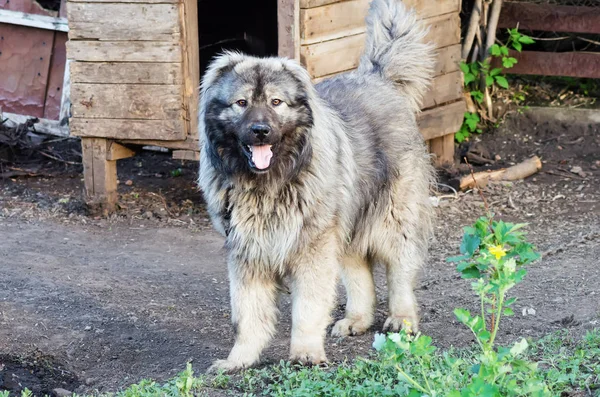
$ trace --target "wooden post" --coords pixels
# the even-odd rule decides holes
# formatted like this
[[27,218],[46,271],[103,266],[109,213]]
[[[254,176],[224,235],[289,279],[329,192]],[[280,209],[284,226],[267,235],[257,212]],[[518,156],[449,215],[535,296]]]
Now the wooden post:
[[92,208],[93,212],[99,211],[105,215],[109,214],[115,210],[117,199],[117,160],[134,155],[134,152],[123,146],[104,138],[85,138],[81,138],[82,146],[82,152],[84,171],[84,178],[86,201]]
[[448,134],[441,137],[435,138],[429,141],[430,143],[430,149],[432,153],[436,155],[434,162],[437,167],[445,166],[450,165],[454,162],[454,134]]

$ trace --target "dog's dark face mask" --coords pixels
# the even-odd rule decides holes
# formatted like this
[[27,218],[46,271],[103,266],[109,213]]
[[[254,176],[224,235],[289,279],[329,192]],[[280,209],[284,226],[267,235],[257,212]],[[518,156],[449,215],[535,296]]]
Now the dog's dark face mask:
[[233,68],[223,71],[221,76],[209,90],[204,120],[212,163],[218,169],[230,175],[239,174],[255,177],[263,173],[275,178],[287,178],[296,174],[310,158],[309,132],[313,122],[312,113],[305,90],[300,80],[284,68],[273,70],[272,63],[260,62],[251,66]]

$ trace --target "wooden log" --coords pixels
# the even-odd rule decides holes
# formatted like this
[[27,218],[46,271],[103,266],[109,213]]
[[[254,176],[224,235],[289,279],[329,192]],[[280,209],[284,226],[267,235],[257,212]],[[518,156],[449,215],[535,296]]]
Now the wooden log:
[[183,83],[181,63],[134,63],[112,62],[74,62],[70,64],[71,72],[71,82],[76,83],[125,84],[148,84],[177,85]]
[[519,26],[519,30],[532,30],[554,32],[587,33],[592,34],[600,34],[600,7],[567,6],[548,4],[538,4],[519,2],[505,2],[503,6],[498,25],[501,28],[512,28]]
[[134,151],[116,142],[112,141],[108,141],[107,146],[107,154],[106,159],[110,161],[114,161],[122,159],[131,157],[135,155]]
[[117,176],[116,161],[107,160],[107,151],[109,140],[98,138],[82,138],[82,155],[84,171],[84,181],[86,196],[86,202],[92,207],[92,211],[100,210],[105,214],[113,212],[117,201]]
[[68,2],[67,8],[70,32],[69,36],[70,40],[79,39],[110,41],[164,41],[179,42],[179,14],[178,5],[170,4],[81,3]]
[[426,141],[428,140],[450,134],[454,134],[459,129],[462,124],[466,107],[465,102],[461,100],[456,102],[422,112],[418,117],[418,123],[420,131]]
[[70,128],[72,136],[114,138],[120,140],[140,140],[157,141],[184,140],[186,136],[185,127],[181,119],[171,120],[134,120],[112,119],[100,119],[72,118],[70,122]]
[[[519,62],[506,72],[513,74],[556,76],[586,78],[600,78],[600,54],[588,52],[573,52],[555,53],[531,51],[524,51],[520,53],[515,51],[511,51],[510,55],[516,58]],[[500,62],[496,59],[491,63],[495,67],[501,67]]]
[[280,56],[298,60],[300,59],[300,28],[298,24],[300,20],[300,0],[277,0],[278,46],[278,55]]
[[97,84],[71,83],[71,90],[72,110],[74,118],[136,119],[151,120],[176,120],[182,118],[182,95],[180,86],[156,85],[114,84]]
[[493,171],[486,171],[474,173],[474,179],[472,175],[466,175],[461,178],[460,183],[460,190],[466,190],[476,186],[481,187],[485,186],[490,181],[511,181],[523,179],[536,173],[543,167],[541,161],[538,156],[534,156],[520,163],[507,168]]
[[123,41],[117,42],[72,40],[67,43],[67,54],[69,59],[73,60],[89,62],[164,62],[169,63],[182,61],[182,55],[179,43],[140,41],[127,42]]

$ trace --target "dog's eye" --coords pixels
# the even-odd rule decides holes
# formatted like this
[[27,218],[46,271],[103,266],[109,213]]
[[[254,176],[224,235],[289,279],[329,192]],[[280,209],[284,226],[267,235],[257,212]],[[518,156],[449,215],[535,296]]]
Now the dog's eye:
[[271,103],[272,103],[273,106],[278,106],[283,102],[279,99],[272,99]]
[[241,99],[237,101],[236,100],[236,104],[241,107],[246,107],[247,105],[247,101],[242,99]]

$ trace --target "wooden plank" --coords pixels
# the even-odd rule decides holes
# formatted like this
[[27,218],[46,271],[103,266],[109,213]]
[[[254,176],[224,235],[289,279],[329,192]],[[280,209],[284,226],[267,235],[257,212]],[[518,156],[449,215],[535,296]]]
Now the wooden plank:
[[454,44],[437,50],[436,63],[434,72],[434,76],[437,76],[453,72],[459,70],[459,66],[461,59],[461,44]]
[[454,162],[454,133],[450,133],[441,137],[435,138],[428,141],[429,145],[429,149],[431,153],[435,154],[435,158],[434,162],[437,167],[440,167],[450,165]]
[[69,36],[70,40],[79,39],[84,39],[110,41],[173,41],[179,39],[179,14],[178,5],[170,4],[144,4],[104,3],[78,3],[68,2],[67,8],[70,31]]
[[179,43],[154,42],[146,41],[119,42],[84,41],[72,40],[67,43],[67,51],[68,59],[89,62],[162,62],[166,63],[181,62],[182,55]]
[[502,8],[498,24],[499,28],[513,28],[519,25],[519,29],[555,32],[586,33],[593,34],[600,34],[600,7],[567,6],[548,4],[541,4],[504,2]]
[[[320,7],[300,10],[300,36],[303,44],[310,44],[348,36],[365,32],[365,19],[369,6],[370,0],[351,0],[331,4]],[[445,14],[460,12],[460,0],[428,1],[411,0],[404,2],[407,7],[415,7],[420,19],[426,19]]]
[[114,138],[120,140],[146,140],[154,142],[173,140],[183,140],[186,135],[183,120],[131,120],[109,119],[94,119],[72,118],[70,121],[70,128],[72,136],[91,137],[103,137]]
[[131,144],[140,145],[161,147],[174,149],[189,150],[199,150],[199,141],[196,139],[190,139],[190,135],[184,140],[167,141],[161,140],[149,140],[145,139],[137,140],[129,140],[131,139],[120,140],[118,141],[127,144]]
[[347,0],[300,0],[299,4],[301,9],[304,9],[309,8],[318,7],[329,4],[338,3]]
[[172,154],[173,159],[188,160],[195,161],[199,161],[200,157],[200,155],[199,151],[187,150],[174,150]]
[[71,70],[71,82],[76,83],[120,84],[157,84],[174,85],[181,84],[183,80],[182,75],[182,68],[180,63],[130,63],[108,62],[72,62],[70,66]]
[[351,0],[320,7],[300,10],[300,37],[303,44],[309,44],[357,34],[365,31],[365,18],[369,5],[369,0]]
[[117,199],[117,176],[116,161],[111,161],[107,160],[107,149],[108,141],[105,139],[91,138],[82,138],[82,154],[84,170],[84,181],[86,193],[86,200],[91,206],[101,210],[105,215],[114,211]]
[[147,120],[173,120],[182,118],[182,101],[181,86],[172,85],[101,84],[71,83],[72,117],[83,118],[142,119]]
[[[586,78],[600,78],[600,54],[588,52],[571,52],[557,53],[530,51],[524,51],[520,53],[515,51],[511,51],[510,55],[516,58],[519,62],[506,72],[513,74],[538,75]],[[500,62],[496,61],[492,63],[496,67],[501,67]]]
[[200,60],[198,20],[198,0],[185,0],[180,5],[180,15],[182,27],[182,35],[183,65],[183,89],[184,121],[187,134],[191,134],[197,131],[198,125],[197,121],[200,77]]
[[422,109],[427,109],[449,102],[454,101],[463,97],[463,76],[461,71],[457,71],[436,77],[433,81],[430,89],[424,96],[422,105]]
[[67,19],[63,18],[33,14],[25,13],[23,12],[0,9],[0,23],[4,23],[13,25],[30,27],[35,28],[56,31],[65,32],[69,32],[69,25]]
[[453,134],[459,129],[462,124],[466,107],[465,102],[461,100],[450,104],[422,112],[418,117],[418,122],[419,128],[425,140],[428,140],[449,134]]
[[106,159],[112,161],[118,160],[131,157],[135,155],[134,151],[128,148],[113,141],[109,141],[107,145],[107,154]]
[[299,0],[277,0],[278,46],[278,55],[280,56],[298,60],[300,59],[300,30],[298,24],[300,20],[300,9]]
[[[364,48],[365,36],[363,33],[334,40],[302,46],[300,56],[301,61],[306,67],[313,78],[324,76],[352,69],[357,67],[359,58]],[[430,40],[434,42],[438,48],[442,48],[460,43],[460,19],[458,14],[450,14],[425,20],[426,24],[430,27],[426,40]]]

